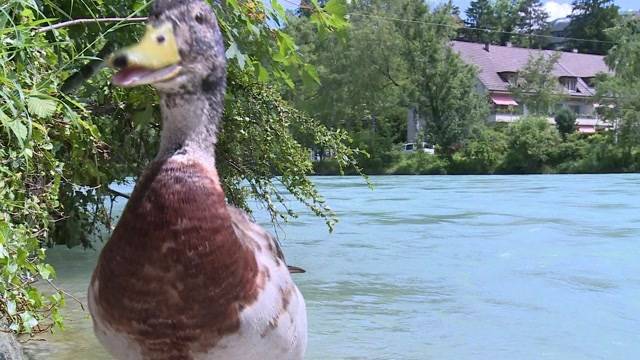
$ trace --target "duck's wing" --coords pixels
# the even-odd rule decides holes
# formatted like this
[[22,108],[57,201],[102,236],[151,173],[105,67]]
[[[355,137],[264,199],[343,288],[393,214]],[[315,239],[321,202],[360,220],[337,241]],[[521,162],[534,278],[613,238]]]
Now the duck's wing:
[[[229,213],[237,235],[241,239],[245,240],[245,245],[251,248],[266,249],[270,252],[275,259],[277,263],[281,262],[286,264],[286,259],[278,241],[270,234],[257,224],[253,222],[245,212],[233,206],[228,206]],[[290,273],[306,273],[306,270],[300,267],[287,265],[287,267]]]

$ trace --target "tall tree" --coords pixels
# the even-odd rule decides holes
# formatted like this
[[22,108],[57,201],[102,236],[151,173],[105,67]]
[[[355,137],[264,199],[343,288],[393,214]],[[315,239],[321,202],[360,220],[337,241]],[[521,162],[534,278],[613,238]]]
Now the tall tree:
[[[404,124],[406,109],[402,107],[402,90],[406,81],[406,68],[401,53],[402,40],[393,22],[386,21],[385,16],[399,16],[398,10],[400,1],[373,0],[351,4],[349,8],[351,24],[344,37],[333,34],[322,34],[316,31],[316,26],[308,19],[303,17],[291,20],[287,31],[300,45],[300,51],[308,57],[310,61],[317,65],[319,83],[312,81],[306,81],[306,86],[300,86],[289,94],[297,105],[328,126],[345,129],[354,134],[361,134],[356,138],[363,141],[358,146],[369,148],[369,152],[388,149],[365,145],[372,139],[383,135],[396,142],[402,140],[400,124]],[[305,79],[299,79],[302,85]]]
[[548,116],[556,104],[560,102],[562,96],[559,90],[558,78],[553,74],[553,70],[559,60],[560,54],[556,53],[547,57],[543,52],[539,55],[530,57],[525,67],[519,72],[517,81],[510,86],[510,90],[518,100],[522,104],[527,108],[528,113],[538,116]]
[[516,32],[526,36],[518,37],[516,42],[522,47],[539,48],[545,45],[545,40],[535,35],[543,35],[548,32],[548,22],[549,15],[545,10],[540,0],[521,0],[518,5],[517,12],[517,20],[515,28]]
[[505,45],[509,42],[512,42],[513,33],[516,27],[518,20],[518,0],[495,0],[494,9],[497,29],[500,33],[496,33],[499,45]]
[[618,6],[614,4],[614,0],[574,0],[572,13],[570,16],[571,22],[566,31],[568,37],[579,39],[592,40],[590,41],[571,41],[571,46],[582,52],[604,55],[613,45],[612,38],[604,31],[615,26],[620,16]]
[[623,20],[621,24],[609,30],[608,35],[617,40],[617,44],[611,49],[605,60],[614,73],[611,75],[603,74],[597,83],[598,95],[601,103],[612,105],[600,108],[604,115],[615,127],[620,141],[629,148],[633,145],[640,145],[640,90],[638,86],[640,82],[640,18],[631,17]]
[[473,31],[467,31],[465,35],[466,39],[476,42],[484,42],[493,43],[496,39],[496,34],[491,31],[485,31],[495,29],[497,22],[496,16],[493,5],[490,0],[475,0],[470,3],[469,7],[465,12],[467,18],[465,21],[465,25],[467,28],[474,29]]
[[399,24],[405,43],[404,50],[404,57],[411,71],[409,101],[416,106],[421,117],[425,119],[427,140],[433,143],[445,154],[451,154],[457,145],[461,144],[469,136],[474,124],[483,121],[486,116],[488,106],[485,99],[475,91],[475,70],[464,63],[448,44],[448,41],[454,34],[448,26],[433,26],[429,24],[450,25],[452,21],[449,9],[445,6],[431,12],[421,0],[408,0],[405,5],[403,18],[414,21]]

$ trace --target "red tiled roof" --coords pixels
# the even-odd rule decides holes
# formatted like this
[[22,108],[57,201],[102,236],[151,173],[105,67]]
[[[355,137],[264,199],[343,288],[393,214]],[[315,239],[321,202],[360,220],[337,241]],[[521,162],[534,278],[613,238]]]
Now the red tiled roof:
[[[488,90],[504,92],[508,91],[508,83],[502,80],[498,73],[505,72],[517,72],[525,67],[531,56],[538,56],[543,53],[549,56],[559,51],[540,50],[514,47],[491,45],[486,52],[484,44],[456,41],[452,41],[451,46],[462,58],[466,63],[477,66],[479,73],[479,79]],[[559,52],[561,56],[553,72],[556,77],[578,77],[578,88],[581,93],[571,93],[571,95],[584,96],[592,96],[594,91],[579,78],[586,78],[593,77],[602,72],[610,72],[604,61],[604,57],[599,55],[584,54],[569,52]]]

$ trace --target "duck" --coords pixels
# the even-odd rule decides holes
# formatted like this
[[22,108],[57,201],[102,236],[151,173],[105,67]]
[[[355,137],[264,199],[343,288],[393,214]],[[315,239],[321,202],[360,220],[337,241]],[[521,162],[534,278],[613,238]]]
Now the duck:
[[307,346],[307,316],[304,298],[292,278],[291,272],[301,272],[300,268],[288,267],[277,241],[243,211],[228,205],[215,164],[215,150],[222,119],[226,85],[226,64],[224,43],[215,13],[204,0],[155,0],[148,18],[146,31],[139,43],[117,51],[107,59],[107,64],[116,70],[111,83],[120,87],[152,86],[159,94],[162,124],[158,153],[139,178],[117,225],[102,249],[88,289],[88,303],[96,338],[115,359],[194,360],[302,360]]

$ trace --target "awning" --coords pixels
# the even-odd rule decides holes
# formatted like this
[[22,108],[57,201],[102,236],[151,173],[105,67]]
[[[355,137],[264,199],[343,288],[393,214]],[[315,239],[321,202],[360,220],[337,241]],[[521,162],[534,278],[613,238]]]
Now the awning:
[[518,106],[518,103],[514,100],[512,96],[504,94],[491,94],[491,98],[494,104],[498,105],[513,106]]
[[595,126],[579,126],[578,129],[579,132],[585,134],[592,134],[596,133],[596,129]]

